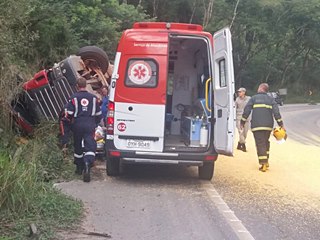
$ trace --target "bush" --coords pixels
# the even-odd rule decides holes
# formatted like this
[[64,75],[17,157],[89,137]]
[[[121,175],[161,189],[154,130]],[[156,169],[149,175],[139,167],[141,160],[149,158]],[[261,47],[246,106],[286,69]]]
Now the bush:
[[4,236],[13,237],[17,239],[25,239],[28,232],[28,225],[33,222],[37,227],[41,235],[41,239],[48,239],[53,236],[56,229],[64,226],[71,227],[81,215],[82,209],[81,203],[70,198],[64,195],[52,187],[52,180],[58,180],[63,174],[73,176],[68,169],[63,171],[66,165],[61,152],[58,147],[57,140],[58,124],[52,123],[44,123],[36,129],[32,138],[23,138],[14,136],[3,132],[0,144],[0,236]]

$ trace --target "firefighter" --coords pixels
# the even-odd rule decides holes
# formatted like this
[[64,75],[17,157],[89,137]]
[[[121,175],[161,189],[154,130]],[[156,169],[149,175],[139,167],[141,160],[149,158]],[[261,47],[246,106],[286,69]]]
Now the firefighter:
[[271,132],[273,128],[274,120],[275,119],[279,126],[284,129],[284,125],[280,114],[279,109],[277,104],[273,98],[267,95],[269,88],[268,83],[261,83],[258,88],[257,94],[251,97],[244,110],[241,121],[241,127],[243,128],[245,123],[249,116],[252,110],[251,125],[251,129],[253,133],[255,141],[259,163],[262,166],[258,169],[264,173],[269,167],[269,161],[268,163],[269,156],[270,144],[269,139]]
[[83,182],[90,182],[90,169],[95,159],[96,146],[96,142],[94,138],[95,129],[101,119],[101,112],[100,105],[96,96],[86,91],[86,78],[80,77],[77,82],[78,87],[79,91],[71,96],[70,100],[67,104],[66,108],[66,112],[69,117],[73,119],[72,127],[74,139],[74,162],[76,165],[76,174],[83,175]]

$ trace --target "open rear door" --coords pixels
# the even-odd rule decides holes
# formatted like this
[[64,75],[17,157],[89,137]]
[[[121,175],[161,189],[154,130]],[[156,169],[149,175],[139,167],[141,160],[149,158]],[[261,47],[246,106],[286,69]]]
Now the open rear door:
[[215,120],[214,131],[214,141],[215,147],[218,153],[226,155],[233,155],[233,150],[235,122],[235,106],[233,98],[235,90],[234,89],[234,75],[232,51],[231,33],[229,28],[224,28],[214,34],[214,62],[213,60],[214,68],[214,79],[213,83],[214,89],[214,116]]

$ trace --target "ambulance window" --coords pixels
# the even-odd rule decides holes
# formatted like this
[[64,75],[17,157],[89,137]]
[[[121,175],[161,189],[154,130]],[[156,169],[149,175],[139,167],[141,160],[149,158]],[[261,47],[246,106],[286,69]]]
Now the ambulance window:
[[225,59],[223,59],[219,61],[219,79],[220,87],[225,87],[227,86],[226,77],[226,72]]
[[152,88],[156,87],[158,82],[158,65],[155,60],[149,59],[130,59],[128,62],[126,77],[125,81],[125,85],[129,87],[133,87]]

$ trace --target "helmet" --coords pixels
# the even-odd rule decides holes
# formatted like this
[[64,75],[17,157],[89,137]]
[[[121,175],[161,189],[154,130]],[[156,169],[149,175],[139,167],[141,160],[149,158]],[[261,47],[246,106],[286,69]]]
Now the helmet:
[[273,132],[273,136],[275,137],[278,142],[279,143],[283,143],[287,138],[286,130],[285,129],[280,127],[275,127],[277,128],[274,128]]

